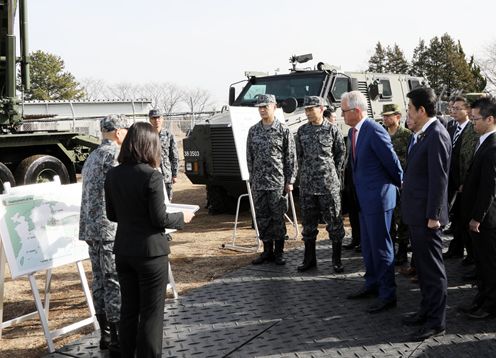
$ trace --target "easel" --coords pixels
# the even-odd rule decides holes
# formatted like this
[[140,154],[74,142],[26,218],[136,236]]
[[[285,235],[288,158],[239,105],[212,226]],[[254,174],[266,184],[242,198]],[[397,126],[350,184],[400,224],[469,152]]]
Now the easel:
[[[3,322],[3,311],[4,285],[6,256],[2,240],[0,240],[0,336],[2,329],[33,318],[38,314],[42,325],[43,330],[47,343],[49,352],[53,353],[55,350],[53,339],[92,323],[96,331],[99,327],[95,315],[94,305],[82,263],[82,259],[75,262],[90,313],[89,317],[56,330],[50,331],[48,323],[50,296],[51,280],[52,278],[51,269],[46,269],[45,284],[45,291],[44,300],[42,301],[35,277],[36,272],[27,273],[33,295],[37,311]],[[26,190],[27,186],[12,188],[9,183],[4,183],[5,194],[14,194],[22,190]],[[61,185],[59,177],[55,177],[53,183],[39,184],[34,185]]]

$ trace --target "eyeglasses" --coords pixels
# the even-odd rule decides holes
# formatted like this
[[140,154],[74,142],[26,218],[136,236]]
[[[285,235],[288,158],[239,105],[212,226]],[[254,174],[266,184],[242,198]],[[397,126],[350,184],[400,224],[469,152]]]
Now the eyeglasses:
[[347,112],[355,110],[357,108],[349,108],[351,109],[344,110],[342,109],[341,111],[343,114]]
[[471,120],[475,121],[487,118],[488,117],[484,117],[480,116],[482,117],[471,117]]
[[453,112],[454,111],[457,111],[466,110],[466,108],[460,107],[452,107]]

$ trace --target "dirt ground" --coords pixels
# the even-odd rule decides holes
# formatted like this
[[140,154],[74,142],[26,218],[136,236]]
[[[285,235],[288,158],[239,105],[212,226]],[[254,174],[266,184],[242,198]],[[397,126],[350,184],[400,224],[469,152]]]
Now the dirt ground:
[[[178,182],[174,187],[174,202],[200,205],[201,209],[193,220],[183,231],[173,234],[170,259],[177,288],[180,295],[194,288],[204,285],[228,272],[248,264],[257,255],[252,252],[241,252],[221,248],[223,244],[230,244],[232,240],[234,221],[234,215],[225,215],[209,216],[205,208],[206,194],[204,185],[192,185],[182,173]],[[89,311],[86,304],[75,265],[67,265],[53,270],[49,320],[51,330],[57,329],[89,316]],[[39,319],[35,318],[4,329],[0,343],[0,356],[31,358],[38,357],[48,353],[47,346]],[[11,279],[7,269],[5,284],[4,307],[3,317],[4,321],[35,311],[33,296],[27,278]],[[251,221],[248,211],[241,215],[236,244],[251,248],[256,246],[255,232],[251,227]],[[93,331],[93,326],[87,326],[53,341],[57,349]],[[84,267],[91,288],[91,269],[89,260],[85,260]],[[303,245],[300,240],[289,240],[287,249]],[[44,275],[40,274],[36,276],[40,290],[44,284]],[[288,223],[288,234],[294,235],[293,229]],[[170,290],[167,294],[172,297]]]

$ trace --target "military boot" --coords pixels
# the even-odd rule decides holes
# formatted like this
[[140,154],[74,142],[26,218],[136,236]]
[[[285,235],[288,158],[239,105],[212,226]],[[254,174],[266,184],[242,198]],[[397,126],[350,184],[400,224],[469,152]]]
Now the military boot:
[[252,261],[252,264],[255,265],[261,264],[269,262],[274,261],[274,256],[273,245],[272,241],[268,242],[263,241],[264,250],[261,255]]
[[397,266],[401,266],[407,263],[408,261],[407,255],[408,247],[407,243],[400,242],[398,245],[398,249],[395,256],[395,265]]
[[314,239],[312,240],[304,240],[305,246],[304,259],[302,265],[297,267],[298,272],[303,272],[308,270],[317,266],[316,255],[316,240]]
[[110,322],[109,324],[110,330],[110,342],[108,346],[109,352],[109,356],[112,358],[120,358],[121,355],[118,335],[119,323],[117,322],[113,322],[115,323]]
[[342,244],[342,242],[337,240],[333,240],[332,243],[332,257],[333,269],[335,273],[341,273],[345,271],[341,262]]
[[275,242],[275,249],[274,253],[275,259],[274,261],[276,265],[285,265],[286,261],[285,261],[283,256],[284,252],[284,240],[278,240],[276,241]]
[[110,331],[109,324],[106,317],[106,314],[95,314],[96,317],[100,327],[100,340],[99,345],[100,349],[104,350],[109,348],[108,347],[110,342]]

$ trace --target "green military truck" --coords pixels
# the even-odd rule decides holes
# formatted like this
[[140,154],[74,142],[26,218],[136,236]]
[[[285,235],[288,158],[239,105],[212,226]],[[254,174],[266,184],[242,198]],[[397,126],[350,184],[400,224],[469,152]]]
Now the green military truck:
[[[1,39],[0,48],[0,193],[3,192],[3,183],[10,182],[12,186],[35,183],[52,179],[57,174],[63,184],[76,181],[76,174],[80,169],[90,150],[98,145],[98,138],[67,131],[29,130],[24,129],[23,123],[26,119],[23,114],[22,105],[17,89],[17,70],[20,69],[23,90],[29,90],[29,66],[27,32],[27,0],[1,0],[0,5],[0,35]],[[16,52],[17,43],[14,28],[17,3],[19,3],[20,55]]]
[[[298,64],[312,59],[312,55],[292,56],[290,60],[292,67],[289,73],[272,75],[246,73],[247,77],[245,85],[236,96],[235,88],[241,81],[229,86],[229,106],[253,107],[258,95],[268,93],[275,95],[279,106],[283,109],[286,123],[293,133],[307,121],[302,105],[304,96],[310,95],[321,96],[326,99],[328,106],[336,108],[338,125],[346,137],[348,129],[341,118],[340,103],[341,94],[353,90],[360,90],[368,98],[368,116],[377,120],[382,120],[381,112],[384,104],[395,103],[399,105],[403,115],[406,115],[407,93],[417,87],[425,84],[425,79],[401,74],[386,74],[362,72],[342,72],[337,68],[321,62],[311,69],[298,69]],[[183,142],[185,173],[193,184],[206,184],[209,210],[212,214],[234,210],[238,196],[246,191],[246,186],[241,179],[232,130],[230,124],[229,108],[225,108],[223,112],[195,125]]]

